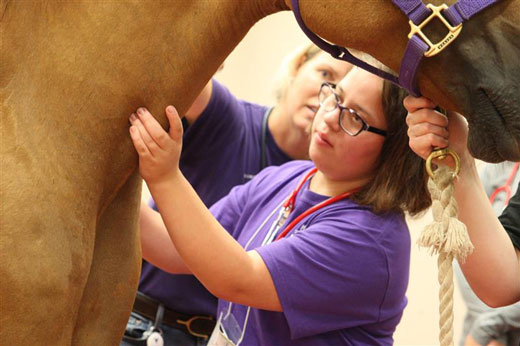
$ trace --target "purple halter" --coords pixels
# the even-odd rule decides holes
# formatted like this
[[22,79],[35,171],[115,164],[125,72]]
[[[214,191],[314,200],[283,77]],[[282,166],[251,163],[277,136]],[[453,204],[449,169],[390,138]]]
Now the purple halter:
[[[392,2],[402,10],[410,20],[411,31],[408,37],[409,41],[401,63],[399,77],[381,70],[353,56],[346,48],[331,44],[325,41],[308,29],[301,17],[299,6],[299,0],[291,0],[293,11],[297,21],[303,31],[316,45],[336,58],[347,61],[372,73],[388,80],[406,89],[414,96],[419,96],[420,92],[416,80],[418,68],[423,56],[430,57],[435,55],[451,44],[461,31],[463,22],[487,7],[500,0],[460,0],[456,3],[448,7],[447,5],[435,6],[431,4],[426,5],[420,0],[392,0]],[[448,28],[449,32],[440,42],[432,43],[421,30],[425,26],[434,18],[438,18]]]

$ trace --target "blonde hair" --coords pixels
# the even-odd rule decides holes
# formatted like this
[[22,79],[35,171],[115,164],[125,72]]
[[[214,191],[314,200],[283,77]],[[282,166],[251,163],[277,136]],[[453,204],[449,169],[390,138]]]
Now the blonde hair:
[[[299,69],[306,63],[321,53],[329,54],[321,49],[313,43],[308,43],[298,47],[286,56],[275,74],[273,81],[273,88],[276,101],[279,102],[284,98],[291,82]],[[349,48],[349,52],[357,58],[382,69],[387,72],[396,74],[394,72],[370,55],[352,48]]]
[[292,79],[301,66],[323,51],[318,47],[312,43],[308,43],[300,46],[287,55],[283,60],[275,75],[273,82],[274,95],[278,103],[286,94]]

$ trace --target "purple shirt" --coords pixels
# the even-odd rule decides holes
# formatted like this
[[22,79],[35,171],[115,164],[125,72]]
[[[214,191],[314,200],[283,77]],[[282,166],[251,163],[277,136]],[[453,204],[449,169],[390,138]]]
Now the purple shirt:
[[[348,198],[330,205],[305,218],[285,238],[259,248],[275,216],[271,217],[250,244],[248,250],[254,249],[261,255],[271,275],[284,311],[283,313],[251,308],[243,345],[390,345],[394,342],[392,336],[407,302],[405,295],[408,283],[410,252],[410,238],[403,214],[394,214],[375,215],[368,207],[359,205]],[[230,194],[211,207],[211,211],[221,223],[243,246],[249,241],[256,230],[269,215],[291,192],[313,164],[307,161],[294,161],[279,167],[266,168],[249,183],[233,189]],[[308,208],[328,198],[310,191],[306,183],[297,197],[295,207],[285,225]],[[235,304],[232,310],[239,325],[244,325],[246,307]],[[219,313],[228,307],[228,302],[219,300]]]
[[[208,207],[227,194],[235,186],[249,181],[261,168],[261,153],[262,123],[267,107],[261,106],[236,99],[228,90],[217,82],[213,80],[213,89],[211,98],[207,107],[195,122],[185,130],[183,141],[183,149],[180,160],[180,169]],[[161,302],[174,311],[189,314],[215,315],[218,300],[206,290],[194,276],[168,274],[143,260],[139,291]],[[266,165],[279,165],[291,160],[276,144],[271,134],[267,128],[265,147]]]

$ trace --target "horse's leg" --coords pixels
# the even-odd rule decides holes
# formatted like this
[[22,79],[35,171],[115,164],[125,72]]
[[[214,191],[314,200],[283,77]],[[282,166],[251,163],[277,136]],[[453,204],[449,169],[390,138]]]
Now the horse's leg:
[[[0,188],[0,345],[70,345],[80,302],[87,279],[94,246],[95,218],[91,217],[94,208],[89,207],[87,193],[78,193],[78,186],[69,174],[68,161],[56,153],[56,148],[66,147],[69,143],[61,142],[59,137],[38,127],[39,119],[26,121],[30,112],[16,101],[16,92],[5,94],[0,91]],[[26,104],[39,105],[29,101]]]
[[[74,205],[72,200],[66,200],[56,196],[56,190],[68,189],[67,185],[59,174],[39,165],[39,161],[46,161],[30,150],[23,150],[20,145],[18,151],[8,153],[2,152],[2,179],[0,189],[0,345],[70,345],[79,305],[88,275],[94,242],[94,223],[73,212],[80,208]],[[2,126],[9,122],[6,118],[2,118]],[[8,131],[2,131],[2,135],[9,137]],[[14,160],[15,153],[21,156]]]
[[[39,205],[32,204],[29,215],[22,211],[23,218],[17,217],[16,212],[8,215],[2,211],[0,247],[0,345],[70,345],[83,287],[86,281],[88,270],[88,246],[76,240],[71,240],[72,229],[52,220],[50,216],[40,217],[38,210]],[[56,215],[55,211],[50,215]]]
[[94,253],[91,269],[85,289],[73,337],[73,345],[117,345],[121,339],[132,307],[138,283],[141,259],[139,236],[137,225],[141,180],[135,172],[125,184],[101,217],[97,228]]

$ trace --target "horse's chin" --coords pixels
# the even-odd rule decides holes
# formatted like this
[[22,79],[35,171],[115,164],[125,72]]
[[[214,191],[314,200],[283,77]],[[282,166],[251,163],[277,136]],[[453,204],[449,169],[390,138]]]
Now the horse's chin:
[[520,111],[517,98],[514,95],[518,89],[514,87],[497,87],[492,89],[480,89],[479,93],[474,99],[474,113],[468,118],[469,126],[468,147],[472,155],[476,158],[488,162],[495,163],[505,161],[520,161]]
[[497,142],[487,140],[485,136],[486,134],[476,130],[472,131],[470,130],[468,138],[468,147],[473,157],[491,163],[497,163],[505,161],[520,161],[520,148],[517,140],[513,136],[506,134],[497,139]]

